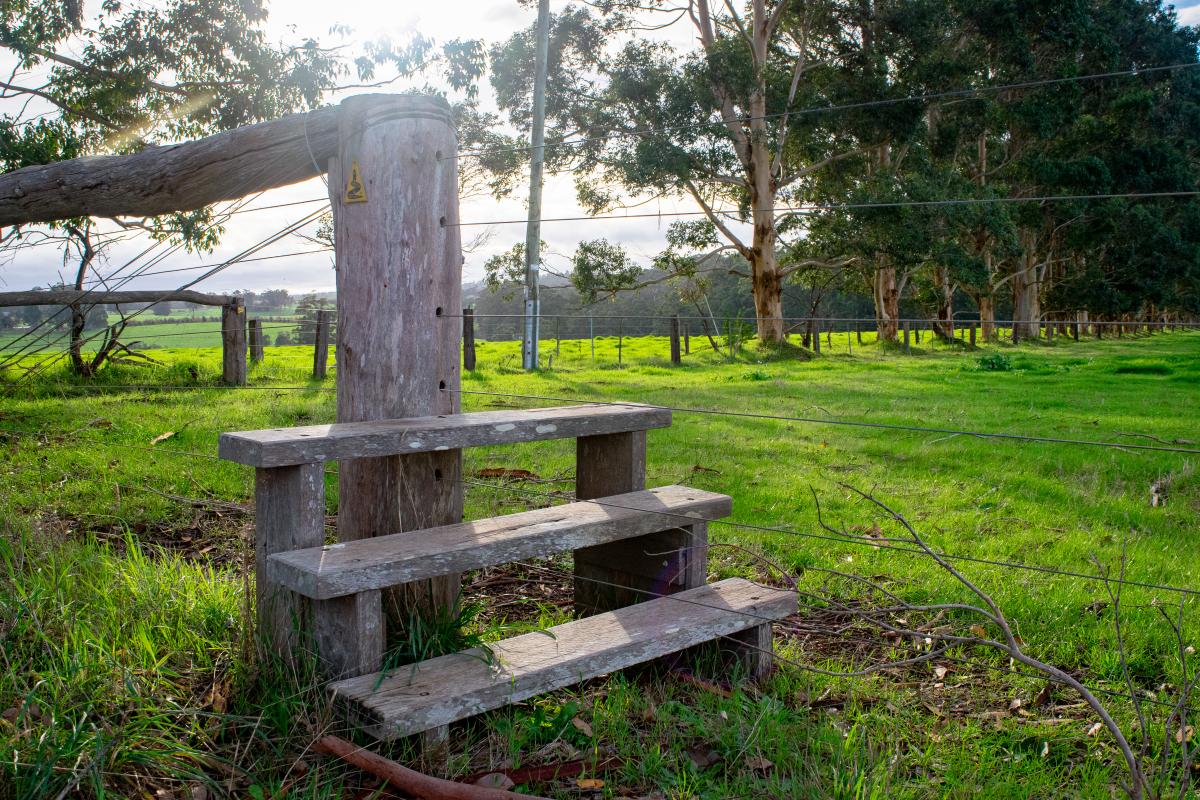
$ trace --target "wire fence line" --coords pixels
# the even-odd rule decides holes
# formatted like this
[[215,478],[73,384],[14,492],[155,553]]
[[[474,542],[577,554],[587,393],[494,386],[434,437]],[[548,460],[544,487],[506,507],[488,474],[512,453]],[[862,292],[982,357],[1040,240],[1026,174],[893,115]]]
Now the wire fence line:
[[[539,222],[546,223],[611,220],[722,216],[734,220],[742,220],[752,213],[768,213],[801,215],[875,209],[921,208],[1028,203],[1077,202],[1117,199],[1155,199],[1200,197],[1200,191],[1186,190],[1163,192],[1134,192],[1017,197],[955,198],[930,200],[891,201],[821,204],[787,205],[758,209],[720,209],[689,211],[668,211],[627,214],[608,214],[550,217],[541,217]],[[466,227],[526,224],[528,219],[509,219],[444,223],[445,227]]]
[[1149,445],[1090,440],[1071,439],[999,432],[978,431],[911,425],[770,414],[654,404],[552,396],[447,388],[441,389],[447,393],[593,405],[620,406],[638,405],[642,407],[665,410],[675,413],[710,415],[784,422],[798,422],[808,424],[913,432],[1021,442],[1107,448],[1130,451],[1150,451],[1200,455],[1200,449],[1165,445]]
[[[956,561],[1093,582],[1107,582],[1111,584],[1168,592],[1189,596],[1200,596],[1200,590],[1149,581],[1107,577],[1100,575],[1026,563],[985,558],[963,554],[939,552],[938,556],[949,561]],[[886,550],[918,555],[927,555],[920,549],[896,545],[893,540],[851,536],[837,536],[781,526],[768,526],[730,520],[712,520],[711,524],[763,534],[794,536],[799,538],[865,547],[874,550]],[[87,440],[89,444],[189,458],[197,458],[229,464],[215,454],[176,448],[121,443],[102,440]],[[538,491],[521,487],[462,478],[463,482],[494,490],[536,497],[542,500],[560,500],[569,499],[562,493]],[[47,438],[71,436],[88,429],[85,427],[74,431],[60,432],[0,427],[0,436],[16,435],[34,438]],[[623,510],[640,510],[690,524],[696,520],[683,514],[664,511],[626,508],[618,503],[602,499],[589,499],[585,502]],[[291,387],[310,391],[311,387]],[[191,388],[228,388],[224,387],[186,387]]]
[[[1199,62],[1181,62],[1148,67],[1061,77],[1036,79],[989,86],[965,87],[958,89],[847,103],[810,106],[762,115],[740,117],[738,121],[749,124],[754,121],[796,117],[841,111],[870,109],[908,103],[978,96],[1007,91],[1021,90],[1123,77],[1141,76],[1199,67]],[[701,122],[608,132],[599,136],[591,136],[546,143],[544,148],[553,149],[621,138],[645,136],[672,131],[695,131],[723,129],[727,121],[714,119]],[[440,160],[448,160],[455,157],[481,157],[486,155],[533,151],[531,146],[501,148],[483,148],[461,151],[454,156],[445,156]]]

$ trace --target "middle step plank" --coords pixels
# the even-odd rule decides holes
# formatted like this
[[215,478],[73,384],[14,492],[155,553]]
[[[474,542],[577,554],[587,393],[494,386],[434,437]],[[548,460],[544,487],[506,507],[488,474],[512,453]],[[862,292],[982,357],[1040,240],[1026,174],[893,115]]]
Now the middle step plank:
[[[306,597],[325,600],[380,589],[417,580],[558,553],[679,528],[728,516],[733,508],[730,497],[682,486],[668,486],[503,516],[275,554],[269,558],[267,567],[273,580]],[[663,553],[664,571],[683,560],[681,553]]]

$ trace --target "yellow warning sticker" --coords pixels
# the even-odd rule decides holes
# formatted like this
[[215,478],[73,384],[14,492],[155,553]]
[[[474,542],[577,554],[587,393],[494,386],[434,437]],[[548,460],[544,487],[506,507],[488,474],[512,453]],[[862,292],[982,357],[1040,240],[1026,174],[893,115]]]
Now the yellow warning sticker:
[[350,173],[346,185],[343,200],[344,204],[365,203],[368,201],[365,185],[362,178],[359,164],[355,158],[352,162]]

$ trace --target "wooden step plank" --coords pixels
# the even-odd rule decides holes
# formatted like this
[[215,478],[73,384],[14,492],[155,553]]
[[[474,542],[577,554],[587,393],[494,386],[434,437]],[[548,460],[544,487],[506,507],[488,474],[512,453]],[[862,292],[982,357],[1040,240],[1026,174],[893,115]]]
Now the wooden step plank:
[[385,677],[375,673],[331,684],[335,701],[356,722],[377,738],[387,739],[414,734],[615,671],[762,625],[765,619],[781,619],[797,612],[796,593],[764,587],[735,578],[556,626],[546,631],[522,635],[491,645],[490,653],[478,648],[399,668]]
[[219,457],[255,467],[275,467],[350,458],[386,456],[545,440],[570,438],[662,428],[671,425],[670,410],[633,404],[623,405],[584,404],[564,407],[491,411],[415,418],[332,424],[224,433],[219,440]]
[[[681,486],[669,486],[590,501],[578,502],[504,516],[274,554],[268,561],[268,578],[309,598],[326,599],[402,584],[408,582],[577,549],[658,532],[695,521],[717,520],[731,513],[730,497]],[[659,556],[665,571],[683,560],[670,554]]]

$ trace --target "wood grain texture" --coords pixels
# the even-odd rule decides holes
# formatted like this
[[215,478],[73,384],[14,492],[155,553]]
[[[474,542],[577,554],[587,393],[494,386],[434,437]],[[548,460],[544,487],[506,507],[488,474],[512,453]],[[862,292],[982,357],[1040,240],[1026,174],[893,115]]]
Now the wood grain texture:
[[252,363],[258,363],[262,361],[264,357],[264,341],[262,325],[260,320],[251,318],[248,322],[248,333],[249,341],[248,346],[249,358]]
[[247,381],[247,329],[245,307],[240,298],[235,298],[222,309],[222,380],[226,385],[245,386]]
[[336,701],[373,735],[383,740],[413,734],[656,658],[763,624],[763,618],[780,619],[797,612],[795,593],[764,587],[736,578],[695,589],[495,643],[488,653],[478,649],[436,658],[411,667],[397,669],[382,679],[374,674],[337,682],[330,687]]
[[90,304],[151,303],[177,301],[209,306],[226,306],[235,298],[230,296],[209,294],[191,290],[96,291],[88,290],[62,289],[64,290],[0,292],[0,307],[12,307],[38,305],[68,305],[84,302]]
[[295,631],[308,630],[310,619],[308,600],[273,582],[269,577],[267,563],[269,557],[278,553],[319,546],[324,541],[324,474],[321,464],[302,465],[257,470],[255,483],[256,569],[256,590],[259,643],[270,652],[290,657],[299,645]]
[[327,311],[319,309],[316,313],[314,345],[314,354],[313,377],[321,381],[326,377],[327,371],[329,340],[329,316]]
[[268,567],[270,578],[308,597],[324,599],[388,587],[400,583],[562,552],[589,544],[638,537],[638,542],[655,545],[654,552],[663,554],[648,558],[643,550],[636,550],[639,562],[649,564],[654,577],[661,577],[666,583],[682,585],[693,577],[693,585],[703,584],[704,574],[685,576],[689,562],[678,553],[664,553],[656,546],[672,544],[674,539],[650,537],[669,525],[703,526],[703,521],[724,517],[732,510],[730,497],[680,486],[671,486],[604,498],[603,504],[586,501],[435,528],[276,554],[271,557]]
[[474,310],[465,308],[462,312],[463,336],[463,368],[468,371],[474,371],[476,367],[476,356],[474,322]]
[[[455,131],[447,118],[399,116],[380,122],[374,96],[348,98],[341,106],[337,153],[329,162],[329,182],[334,220],[337,279],[337,422],[343,423],[456,414],[459,409],[461,327],[440,313],[461,310],[461,264]],[[462,517],[461,456],[459,449],[410,448],[383,453],[359,452],[339,464],[338,539],[345,541],[457,522]],[[392,627],[405,623],[414,598],[441,607],[457,598],[458,579],[454,577],[391,591],[383,599]],[[362,186],[349,186],[357,174]]]
[[[252,466],[276,466],[363,457],[380,457],[409,453],[442,452],[462,448],[632,432],[670,426],[671,414],[668,410],[631,404],[622,406],[582,405],[551,408],[507,410],[309,426],[224,433],[219,440],[220,457]],[[606,493],[600,485],[587,499],[643,488],[643,484]]]
[[341,679],[360,675],[380,669],[383,662],[385,643],[384,618],[380,591],[374,590],[332,599],[312,601],[312,633],[323,674],[326,678]]
[[[630,589],[656,590],[661,584],[646,576],[655,570],[654,562],[630,569],[630,548],[637,548],[636,543],[620,543],[577,549],[574,554],[574,590],[575,610],[578,615],[595,614],[635,602],[638,596],[630,593]],[[576,497],[581,500],[592,499],[641,490],[645,488],[646,432],[642,431],[581,437],[577,439]]]
[[363,95],[310,112],[223,132],[191,142],[150,148],[131,155],[86,157],[24,168],[0,176],[0,227],[84,216],[146,216],[197,209],[222,200],[238,199],[252,193],[304,181],[323,172],[327,161],[337,154],[343,111],[349,103],[371,106],[368,114],[356,111],[355,120],[365,125],[397,118],[437,120],[449,125],[449,108],[438,98],[410,95]]

